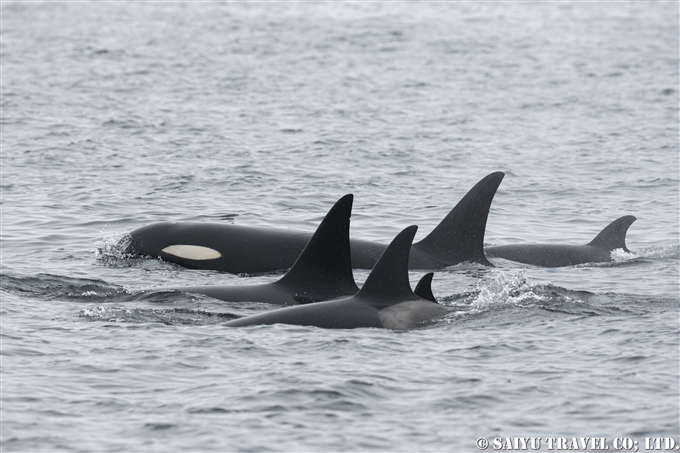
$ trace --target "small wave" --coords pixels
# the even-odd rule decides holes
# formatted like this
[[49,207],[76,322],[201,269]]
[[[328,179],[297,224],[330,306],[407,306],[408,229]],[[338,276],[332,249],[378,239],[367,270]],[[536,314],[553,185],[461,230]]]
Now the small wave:
[[109,284],[103,280],[75,278],[49,274],[39,274],[34,277],[15,277],[0,273],[0,287],[10,293],[22,296],[30,296],[45,299],[76,299],[89,300],[127,294],[127,290],[122,287]]
[[232,319],[238,318],[238,316],[230,313],[217,313],[204,310],[195,310],[182,308],[160,309],[138,308],[106,307],[104,306],[91,306],[80,311],[78,316],[86,319],[90,321],[99,321],[129,323],[161,323],[167,325],[193,325],[197,324],[202,325],[223,323]]
[[598,304],[596,295],[585,291],[574,291],[547,283],[528,283],[524,270],[518,270],[510,274],[500,272],[495,278],[483,280],[476,284],[476,288],[457,295],[450,296],[442,299],[442,304],[461,308],[453,313],[448,318],[457,318],[489,312],[496,312],[509,309],[534,310],[545,313],[558,313],[582,316],[594,316],[621,311],[614,307]]
[[[189,297],[184,293],[174,290],[131,290],[122,286],[113,285],[101,280],[76,278],[47,274],[40,274],[34,277],[13,277],[8,275],[0,274],[0,288],[12,294],[46,300],[67,300],[79,302],[116,302],[179,303],[201,299],[200,295],[193,295]],[[206,296],[207,301],[211,299]]]

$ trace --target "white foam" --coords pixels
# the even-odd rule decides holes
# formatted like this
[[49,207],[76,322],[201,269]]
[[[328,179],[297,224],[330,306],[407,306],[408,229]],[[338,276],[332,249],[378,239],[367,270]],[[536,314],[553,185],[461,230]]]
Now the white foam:
[[99,241],[94,245],[98,246],[95,250],[95,259],[100,260],[105,260],[109,258],[123,259],[127,257],[126,253],[128,247],[132,241],[132,237],[128,234],[123,234],[122,237],[119,233],[111,232],[106,232],[102,230],[104,236],[101,241]]
[[611,251],[611,258],[613,262],[617,263],[621,263],[629,261],[638,257],[636,254],[627,252],[620,248],[618,248]]
[[534,292],[534,285],[528,285],[524,270],[520,270],[513,273],[509,280],[503,271],[492,281],[488,281],[478,285],[479,294],[472,302],[470,306],[472,311],[482,311],[494,307],[510,305],[521,306],[531,306],[540,301],[542,297]]

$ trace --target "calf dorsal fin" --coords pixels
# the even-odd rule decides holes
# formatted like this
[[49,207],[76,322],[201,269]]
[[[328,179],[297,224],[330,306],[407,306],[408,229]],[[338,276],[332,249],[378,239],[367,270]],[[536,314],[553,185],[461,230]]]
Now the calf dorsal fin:
[[437,301],[432,291],[431,285],[434,273],[431,272],[424,275],[420,280],[416,286],[414,293],[418,296],[424,299],[437,303]]

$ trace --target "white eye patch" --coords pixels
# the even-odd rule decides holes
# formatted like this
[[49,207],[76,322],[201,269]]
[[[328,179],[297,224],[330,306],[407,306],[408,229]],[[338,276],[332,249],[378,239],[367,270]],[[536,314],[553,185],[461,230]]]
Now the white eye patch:
[[221,253],[213,249],[207,247],[191,245],[172,245],[163,249],[162,252],[182,258],[194,260],[207,260],[216,259],[221,257]]

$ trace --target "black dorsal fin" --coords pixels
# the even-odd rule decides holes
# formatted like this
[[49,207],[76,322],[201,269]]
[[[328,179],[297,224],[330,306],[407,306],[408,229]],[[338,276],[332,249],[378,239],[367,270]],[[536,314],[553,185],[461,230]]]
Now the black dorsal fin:
[[424,275],[420,280],[416,286],[414,293],[418,296],[422,298],[436,303],[437,301],[432,291],[431,285],[434,273],[431,272]]
[[636,216],[628,215],[629,216],[624,216],[612,222],[599,233],[588,245],[604,249],[610,251],[621,248],[626,252],[630,252],[627,248],[625,242],[626,234],[631,224],[636,220]]
[[338,200],[325,217],[306,246],[290,269],[276,284],[285,285],[301,297],[310,297],[312,302],[317,296],[321,296],[325,299],[355,294],[358,290],[353,277],[351,259],[349,231],[350,218],[353,200],[353,194],[348,194]]
[[483,250],[485,229],[492,200],[504,176],[504,172],[494,172],[481,180],[471,189],[428,236],[413,246],[440,262],[445,266],[449,266],[468,261],[494,267],[486,258]]
[[382,308],[416,297],[411,288],[408,275],[408,262],[412,241],[418,226],[410,226],[400,232],[393,240],[385,250],[370,273],[367,279],[356,297],[363,299],[371,305],[377,308]]

